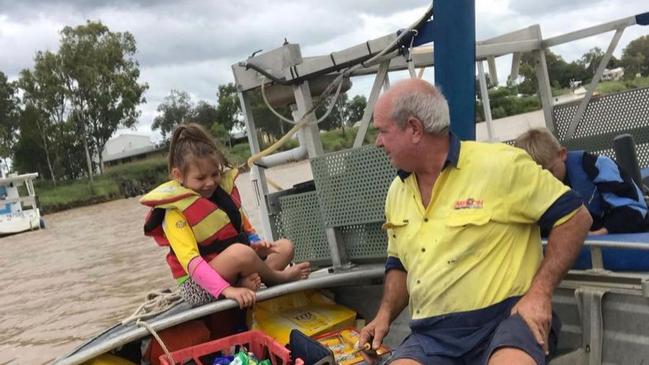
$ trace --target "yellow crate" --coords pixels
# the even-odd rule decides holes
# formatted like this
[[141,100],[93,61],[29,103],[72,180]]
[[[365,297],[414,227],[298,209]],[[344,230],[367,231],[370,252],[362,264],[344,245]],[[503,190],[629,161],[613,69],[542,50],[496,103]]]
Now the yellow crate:
[[249,319],[250,328],[259,330],[274,338],[278,342],[286,345],[289,341],[289,337],[291,329],[298,329],[310,337],[355,325],[356,312],[346,307],[339,305],[316,290],[311,290],[286,295],[257,303]]

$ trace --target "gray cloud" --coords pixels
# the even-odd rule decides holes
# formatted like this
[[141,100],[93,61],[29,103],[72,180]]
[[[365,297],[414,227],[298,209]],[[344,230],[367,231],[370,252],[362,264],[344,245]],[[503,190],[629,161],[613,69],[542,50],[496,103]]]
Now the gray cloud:
[[[60,30],[67,25],[74,26],[85,23],[87,19],[100,20],[115,32],[131,32],[136,38],[138,49],[136,57],[141,67],[141,82],[149,82],[150,88],[146,94],[148,102],[141,107],[142,113],[138,130],[146,130],[154,117],[156,107],[173,88],[190,92],[194,101],[205,100],[215,104],[217,85],[233,81],[229,65],[247,57],[251,52],[261,49],[268,51],[281,45],[285,37],[292,42],[300,44],[304,55],[323,54],[341,49],[404,27],[416,19],[429,4],[429,0],[378,1],[374,0],[334,0],[325,2],[313,0],[265,1],[244,0],[236,1],[192,1],[102,0],[0,0],[0,69],[14,79],[22,68],[31,68],[36,50],[57,50]],[[569,5],[557,0],[539,1],[477,0],[477,39],[487,38],[537,23],[541,24],[545,37],[630,15],[647,10],[643,0],[622,0],[573,1]],[[596,43],[588,42],[573,49],[557,50],[567,59],[577,57]],[[356,81],[351,93],[369,93],[370,79]],[[601,38],[594,38],[600,48],[606,49],[606,40],[601,44]]]
[[533,0],[519,0],[515,1],[511,1],[509,5],[510,9],[517,13],[525,15],[534,15],[538,16],[546,14],[555,14],[567,11],[571,11],[577,9],[582,9],[596,6],[599,3],[606,2],[603,0],[573,0],[569,1],[561,0],[547,0],[543,1]]

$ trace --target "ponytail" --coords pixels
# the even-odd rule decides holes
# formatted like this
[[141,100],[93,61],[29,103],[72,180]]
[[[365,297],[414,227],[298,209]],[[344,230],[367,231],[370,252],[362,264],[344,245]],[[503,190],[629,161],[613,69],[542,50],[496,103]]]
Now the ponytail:
[[215,162],[221,171],[231,166],[217,145],[213,137],[200,124],[194,123],[179,124],[173,132],[170,144],[168,159],[168,168],[170,173],[173,168],[179,168],[185,174],[191,158],[213,158]]

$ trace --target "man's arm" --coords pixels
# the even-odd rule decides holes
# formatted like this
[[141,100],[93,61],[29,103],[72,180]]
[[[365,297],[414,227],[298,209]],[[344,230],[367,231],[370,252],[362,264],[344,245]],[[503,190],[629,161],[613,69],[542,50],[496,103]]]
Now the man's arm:
[[539,343],[548,351],[547,343],[552,315],[551,303],[552,293],[565,274],[569,270],[579,253],[592,222],[592,218],[585,207],[581,206],[573,216],[561,225],[553,227],[549,235],[545,256],[534,278],[530,288],[512,310],[512,314],[519,314],[526,322]]
[[376,350],[380,347],[383,339],[388,332],[390,324],[401,312],[407,306],[409,299],[409,295],[407,289],[407,272],[397,269],[392,269],[387,272],[385,276],[384,290],[383,295],[379,309],[374,319],[361,330],[359,344],[361,346],[371,341],[372,349]]

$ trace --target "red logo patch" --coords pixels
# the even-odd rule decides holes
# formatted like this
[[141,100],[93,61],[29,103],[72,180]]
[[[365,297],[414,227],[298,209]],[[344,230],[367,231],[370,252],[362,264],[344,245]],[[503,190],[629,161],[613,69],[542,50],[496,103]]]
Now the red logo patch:
[[483,202],[485,202],[481,199],[467,198],[469,199],[465,199],[456,201],[454,205],[454,209],[458,210],[461,209],[479,209],[483,208]]

